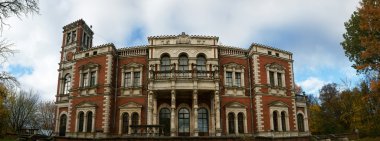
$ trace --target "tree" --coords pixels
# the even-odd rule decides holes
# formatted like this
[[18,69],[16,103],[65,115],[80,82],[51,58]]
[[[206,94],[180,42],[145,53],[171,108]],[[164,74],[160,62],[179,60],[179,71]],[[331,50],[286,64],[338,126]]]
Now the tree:
[[38,105],[37,112],[36,114],[38,126],[42,131],[45,134],[49,136],[51,136],[54,130],[55,117],[55,113],[56,107],[53,101],[41,101]]
[[15,91],[11,92],[8,100],[6,104],[7,108],[9,111],[9,115],[8,120],[11,130],[15,132],[19,132],[22,128],[35,128],[36,126],[36,119],[37,105],[39,100],[38,93],[37,93],[32,90],[26,91],[20,90],[22,91]]
[[348,56],[350,60],[354,62],[353,67],[360,73],[374,73],[377,77],[371,83],[373,89],[380,89],[380,0],[362,0],[360,8],[352,14],[351,19],[345,23],[345,25],[347,32],[343,34],[344,40],[341,44],[345,52],[346,56]]

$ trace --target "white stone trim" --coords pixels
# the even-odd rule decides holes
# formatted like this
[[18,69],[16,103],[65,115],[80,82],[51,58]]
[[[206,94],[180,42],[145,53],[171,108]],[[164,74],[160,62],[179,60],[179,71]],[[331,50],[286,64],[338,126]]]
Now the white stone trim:
[[273,112],[275,112],[276,111],[278,115],[277,114],[277,119],[278,131],[282,131],[282,126],[281,113],[284,112],[285,112],[285,119],[286,131],[290,131],[289,122],[289,114],[288,107],[276,107],[272,106],[269,108],[270,122],[270,128],[273,132],[274,130]]
[[243,114],[243,123],[244,121],[243,127],[244,125],[243,130],[244,130],[243,133],[248,133],[247,128],[247,112],[246,108],[247,106],[243,104],[237,102],[233,102],[226,105],[226,120],[225,118],[226,124],[226,129],[227,133],[225,134],[230,134],[228,130],[229,129],[228,120],[228,115],[229,113],[233,113],[234,114],[235,130],[235,135],[239,135],[238,130],[239,129],[238,124],[238,114],[241,113]]
[[264,124],[263,115],[263,111],[262,96],[260,95],[256,95],[255,98],[256,108],[257,124],[257,129],[259,132],[264,131]]

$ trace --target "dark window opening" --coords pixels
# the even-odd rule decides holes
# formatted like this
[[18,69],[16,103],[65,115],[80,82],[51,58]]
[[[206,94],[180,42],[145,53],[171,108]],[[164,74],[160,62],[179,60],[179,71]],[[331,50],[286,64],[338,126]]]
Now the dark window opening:
[[229,113],[228,116],[228,133],[233,134],[235,133],[235,118],[233,113]]
[[273,114],[273,129],[274,131],[278,131],[278,116],[276,111],[274,111]]
[[88,112],[87,117],[87,125],[86,132],[92,132],[92,120],[93,116],[92,118],[92,112]]
[[123,118],[122,125],[123,123],[122,128],[122,133],[124,134],[128,133],[129,129],[129,114],[127,113],[123,113],[123,117],[122,115]]
[[244,133],[244,117],[243,113],[239,113],[238,116],[238,132],[240,133]]

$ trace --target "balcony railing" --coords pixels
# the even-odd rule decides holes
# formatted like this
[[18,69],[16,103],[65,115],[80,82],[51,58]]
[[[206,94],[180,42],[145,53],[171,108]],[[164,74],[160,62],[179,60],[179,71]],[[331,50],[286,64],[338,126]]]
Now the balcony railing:
[[296,95],[295,98],[296,102],[306,102],[307,100],[307,96],[305,95]]
[[[150,65],[150,78],[153,79],[157,80],[174,79],[215,79],[219,78],[219,70],[217,65],[207,64],[209,65],[198,65],[192,64],[187,67],[185,67],[181,66],[181,68],[183,69],[176,69],[180,67],[180,66],[176,67],[177,66],[174,62],[173,64],[165,66],[164,65],[162,69],[167,69],[165,70],[160,70],[159,64],[156,64]],[[182,70],[185,69],[187,70]]]
[[131,129],[131,135],[134,136],[159,136],[164,135],[164,129],[163,131],[164,126],[162,125],[130,125]]
[[194,78],[205,79],[214,79],[219,77],[217,71],[205,71],[187,70],[174,70],[170,71],[151,71],[151,75],[153,79],[160,80],[168,79],[172,78],[179,79],[190,79]]

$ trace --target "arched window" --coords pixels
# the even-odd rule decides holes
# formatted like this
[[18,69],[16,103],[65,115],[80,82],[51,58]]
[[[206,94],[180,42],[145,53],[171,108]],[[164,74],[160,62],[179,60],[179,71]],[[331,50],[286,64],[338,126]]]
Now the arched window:
[[281,113],[281,121],[282,127],[282,131],[286,131],[286,114],[283,110]]
[[170,75],[170,59],[169,55],[166,54],[161,57],[161,62],[160,69],[163,73],[162,76],[165,77],[169,77]]
[[169,71],[170,69],[170,59],[169,55],[165,54],[166,55],[163,55],[161,59],[161,63],[160,70],[163,71]]
[[233,114],[232,112],[228,114],[228,133],[233,134],[235,133],[235,121],[234,112]]
[[187,58],[186,54],[182,53],[179,57],[179,61],[178,65],[179,75],[181,77],[186,77],[188,76],[188,72],[187,71],[189,67],[188,66],[188,56]]
[[184,108],[183,108],[179,110],[178,115],[178,133],[179,131],[178,135],[181,136],[188,136],[190,135],[189,131],[190,133],[190,113],[188,109]]
[[71,75],[70,74],[66,74],[64,80],[64,87],[63,94],[66,94],[64,95],[69,94],[69,90],[71,89],[71,84],[70,86],[71,80]]
[[92,132],[92,120],[93,116],[92,118],[93,114],[91,111],[87,113],[87,126],[86,131],[88,132]]
[[83,132],[84,118],[84,112],[79,112],[78,119],[78,132]]
[[160,110],[159,117],[159,124],[164,126],[163,131],[165,133],[162,133],[166,136],[169,136],[170,134],[170,122],[171,114],[169,109],[167,108],[163,108]]
[[304,118],[302,114],[300,112],[297,116],[297,118],[298,128],[299,132],[305,132],[304,123]]
[[129,114],[127,113],[123,113],[122,118],[122,132],[123,134],[128,133],[129,127]]
[[202,136],[207,135],[208,131],[208,113],[207,109],[203,108],[202,108],[198,110],[198,123],[199,135]]
[[277,111],[273,111],[273,129],[274,131],[278,131],[278,116]]
[[205,72],[206,70],[206,57],[205,59],[204,55],[198,55],[197,58],[196,62],[197,74],[198,77],[202,77],[206,76],[207,73]]
[[179,58],[179,63],[178,70],[182,71],[187,70],[188,70],[188,56],[187,58],[186,53],[185,55],[184,53],[180,55]]
[[61,115],[60,119],[59,130],[59,136],[65,136],[66,130],[66,126],[67,118],[66,114],[62,114],[64,115]]
[[240,133],[244,133],[244,117],[243,113],[239,112],[241,113],[239,113],[237,119],[238,117],[238,132]]
[[137,114],[136,112],[132,114],[132,125],[138,125],[139,123],[139,117],[138,112]]

